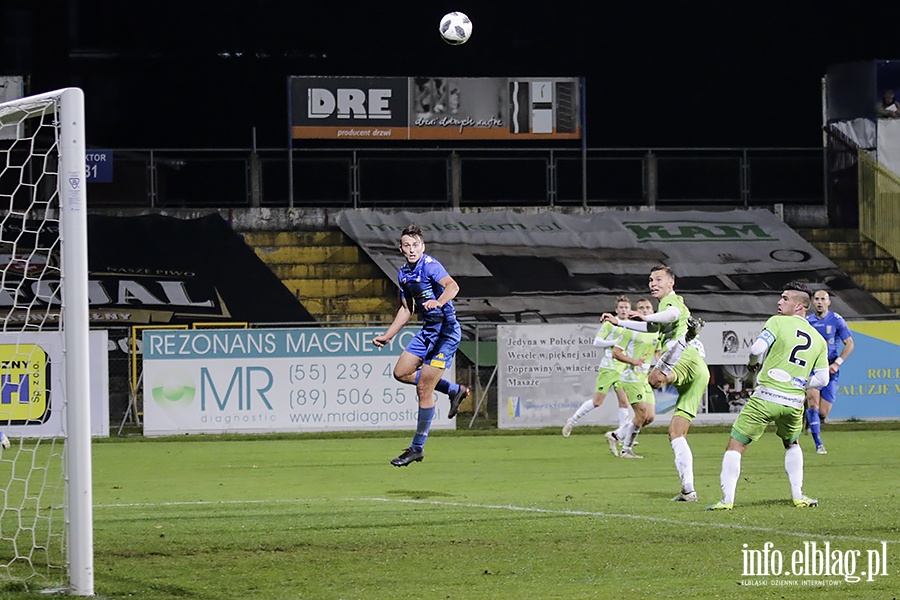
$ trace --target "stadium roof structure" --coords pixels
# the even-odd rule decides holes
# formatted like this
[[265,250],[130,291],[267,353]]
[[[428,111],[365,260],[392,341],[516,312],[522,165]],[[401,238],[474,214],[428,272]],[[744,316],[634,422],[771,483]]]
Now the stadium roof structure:
[[534,323],[597,322],[602,313],[614,311],[617,296],[650,297],[647,285],[650,268],[665,263],[676,272],[676,293],[682,295],[694,314],[710,321],[764,320],[776,312],[776,304],[785,283],[794,279],[833,293],[833,309],[848,319],[891,312],[789,226],[766,210],[698,211],[609,211],[579,214],[548,212],[523,213],[510,211],[409,213],[356,210],[340,213],[339,226],[362,247],[393,282],[403,259],[396,247],[401,232],[408,223],[418,223],[424,230],[427,253],[437,258],[460,285],[461,291],[454,303],[461,323],[472,326],[478,323]]

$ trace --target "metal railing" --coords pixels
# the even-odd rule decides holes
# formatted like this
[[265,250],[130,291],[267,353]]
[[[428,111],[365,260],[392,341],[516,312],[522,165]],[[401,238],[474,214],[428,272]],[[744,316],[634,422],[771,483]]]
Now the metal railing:
[[866,149],[858,149],[859,221],[860,233],[870,239],[878,246],[886,251],[896,260],[900,260],[900,237],[896,234],[900,228],[900,178],[882,165]]
[[177,208],[230,207],[418,208],[435,209],[474,206],[540,206],[556,207],[633,206],[661,207],[689,204],[701,207],[746,207],[776,204],[825,204],[822,148],[597,148],[295,148],[292,153],[285,149],[114,149],[112,183],[89,183],[90,202],[93,207]]

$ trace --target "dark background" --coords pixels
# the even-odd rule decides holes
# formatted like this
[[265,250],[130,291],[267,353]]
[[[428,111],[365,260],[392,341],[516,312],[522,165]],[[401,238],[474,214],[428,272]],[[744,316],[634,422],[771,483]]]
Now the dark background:
[[[260,147],[282,147],[287,143],[286,77],[292,75],[438,76],[585,76],[587,80],[587,137],[592,147],[667,147],[816,146],[821,144],[821,79],[830,64],[849,61],[900,58],[900,4],[889,2],[823,3],[791,2],[474,2],[470,0],[423,2],[310,2],[302,0],[3,0],[0,4],[0,74],[30,76],[30,94],[72,85],[83,87],[87,98],[90,147],[250,147],[254,126]],[[451,9],[466,12],[475,24],[472,39],[455,48],[441,42],[437,30],[440,17]]]

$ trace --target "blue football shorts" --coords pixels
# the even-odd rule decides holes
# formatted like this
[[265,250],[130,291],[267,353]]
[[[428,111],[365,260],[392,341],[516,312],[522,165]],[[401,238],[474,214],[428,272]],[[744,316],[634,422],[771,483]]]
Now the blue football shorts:
[[405,350],[423,360],[423,364],[427,364],[436,368],[445,369],[451,366],[453,358],[461,340],[461,329],[459,323],[455,319],[451,321],[443,320],[432,323],[426,322],[422,328],[408,344]]
[[830,375],[829,383],[824,387],[820,389],[820,398],[831,403],[834,403],[838,390],[839,371]]

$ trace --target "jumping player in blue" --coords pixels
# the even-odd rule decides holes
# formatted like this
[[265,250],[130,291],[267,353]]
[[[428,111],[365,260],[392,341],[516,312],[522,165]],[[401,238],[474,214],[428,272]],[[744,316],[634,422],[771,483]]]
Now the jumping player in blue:
[[[807,392],[807,421],[816,446],[817,454],[828,454],[820,437],[821,423],[829,414],[836,397],[838,388],[839,370],[841,365],[853,351],[854,343],[849,328],[841,315],[829,310],[831,302],[829,293],[824,290],[817,290],[814,295],[815,313],[807,316],[807,320],[822,336],[827,344],[830,379],[828,385],[820,389],[810,388]],[[839,352],[838,339],[843,343]]]
[[461,339],[461,331],[452,302],[459,292],[459,286],[438,261],[425,253],[425,243],[421,228],[412,223],[403,230],[400,240],[400,249],[407,261],[399,270],[399,283],[401,291],[401,305],[396,316],[386,332],[372,340],[376,347],[383,347],[408,323],[413,313],[419,314],[422,320],[422,328],[406,347],[396,363],[393,374],[396,380],[416,386],[419,406],[417,428],[411,444],[399,457],[391,460],[392,465],[400,467],[423,460],[425,444],[435,412],[434,390],[446,393],[450,398],[449,418],[456,417],[460,403],[469,395],[469,389],[461,384],[453,384],[441,377],[445,369],[450,366]]

